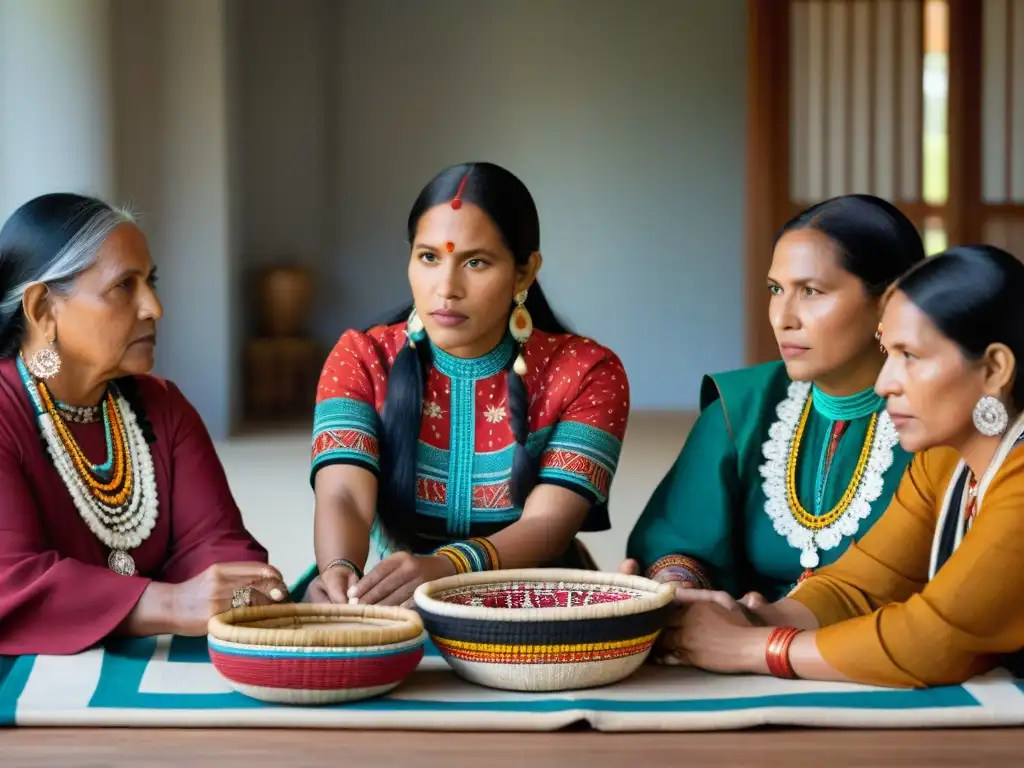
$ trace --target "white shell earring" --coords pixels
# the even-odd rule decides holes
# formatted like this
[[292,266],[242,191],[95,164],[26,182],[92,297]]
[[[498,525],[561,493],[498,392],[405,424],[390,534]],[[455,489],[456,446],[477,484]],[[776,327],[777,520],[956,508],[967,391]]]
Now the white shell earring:
[[988,437],[996,437],[1002,435],[1008,427],[1009,415],[1005,406],[1000,400],[992,396],[982,396],[973,410],[973,423],[978,432]]

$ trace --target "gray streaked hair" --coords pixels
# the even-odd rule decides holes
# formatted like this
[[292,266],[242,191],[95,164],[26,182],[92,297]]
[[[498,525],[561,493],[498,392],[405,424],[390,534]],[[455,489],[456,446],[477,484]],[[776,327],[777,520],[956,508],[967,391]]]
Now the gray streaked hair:
[[[32,285],[42,283],[53,293],[64,294],[70,291],[76,278],[95,263],[101,246],[116,227],[126,223],[136,224],[136,217],[126,209],[112,207],[96,199],[77,195],[57,194],[43,196],[27,203],[10,217],[0,232],[0,357],[12,354],[11,345],[19,342],[24,329],[24,318],[20,316],[24,294]],[[45,253],[47,247],[57,248],[51,257]]]

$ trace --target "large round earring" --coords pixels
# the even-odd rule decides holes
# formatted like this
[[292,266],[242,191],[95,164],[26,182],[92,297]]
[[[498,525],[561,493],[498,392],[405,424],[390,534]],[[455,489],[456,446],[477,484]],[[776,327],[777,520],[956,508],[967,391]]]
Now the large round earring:
[[994,437],[1001,436],[1008,427],[1009,416],[1006,408],[1000,400],[992,396],[982,396],[973,410],[973,422],[979,433],[988,437]]
[[512,311],[509,321],[509,329],[512,336],[520,344],[520,349],[512,369],[520,376],[524,376],[528,370],[523,351],[533,332],[532,318],[525,305],[529,291],[525,290],[515,296],[516,307]]
[[406,330],[410,347],[415,349],[417,342],[423,341],[426,335],[423,323],[414,306],[407,319],[407,326]]
[[25,363],[26,367],[32,375],[38,379],[45,380],[52,378],[60,371],[62,362],[58,353],[54,347],[54,343],[50,342],[51,347],[45,347],[39,350],[28,359]]

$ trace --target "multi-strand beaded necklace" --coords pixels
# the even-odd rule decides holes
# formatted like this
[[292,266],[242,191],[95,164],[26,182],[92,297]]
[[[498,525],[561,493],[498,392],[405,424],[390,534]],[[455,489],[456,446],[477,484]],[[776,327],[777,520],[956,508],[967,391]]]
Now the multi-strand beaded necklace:
[[146,439],[130,406],[114,385],[110,386],[94,421],[102,419],[106,438],[107,458],[103,464],[90,463],[65,422],[82,420],[67,416],[86,412],[84,408],[59,404],[52,396],[44,381],[35,379],[19,356],[18,370],[36,412],[36,417],[49,454],[79,513],[90,529],[110,551],[107,565],[116,573],[129,576],[136,574],[136,565],[128,550],[136,548],[151,535],[158,513],[158,501],[152,457]]
[[[786,397],[777,408],[778,419],[769,430],[770,439],[763,446],[764,464],[760,467],[766,501],[765,509],[777,533],[785,537],[790,545],[801,551],[800,564],[805,570],[803,579],[820,563],[819,551],[831,549],[839,545],[844,537],[856,536],[861,521],[871,514],[871,506],[883,491],[884,475],[893,462],[893,449],[898,441],[898,435],[887,413],[881,411],[882,401],[869,390],[847,398],[832,398],[812,388],[809,382],[792,382]],[[814,398],[818,400],[814,407],[830,420],[831,426],[820,457],[816,481],[814,510],[807,510],[800,502],[797,493],[797,469],[802,441]],[[831,509],[823,510],[824,489],[839,440],[851,420],[865,417],[871,418],[853,475],[839,501]]]

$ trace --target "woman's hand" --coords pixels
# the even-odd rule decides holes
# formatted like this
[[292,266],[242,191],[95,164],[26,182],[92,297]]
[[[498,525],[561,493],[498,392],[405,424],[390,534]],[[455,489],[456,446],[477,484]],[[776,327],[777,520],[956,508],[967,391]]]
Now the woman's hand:
[[681,650],[678,644],[677,632],[682,626],[685,609],[677,608],[672,614],[667,624],[653,646],[651,653],[651,660],[657,664],[670,665],[680,665],[686,663],[683,656],[676,653]]
[[671,650],[678,663],[688,664],[712,671],[725,673],[764,672],[764,652],[770,630],[761,628],[758,622],[751,621],[754,617],[746,607],[723,592],[694,590],[685,595],[688,605],[679,615],[679,621],[665,630],[662,637],[664,647]]
[[198,575],[189,580],[173,586],[172,607],[176,634],[191,636],[205,636],[209,619],[213,616],[231,610],[235,590],[248,590],[249,605],[265,605],[283,602],[288,596],[288,590],[279,571],[273,567],[259,562],[215,563]]
[[[667,625],[653,647],[651,655],[651,660],[658,664],[669,665],[679,665],[685,663],[675,652],[676,648],[674,631],[682,625],[683,608],[674,611]],[[680,593],[684,591],[692,591],[697,588],[692,582],[675,579],[676,593],[674,597],[674,603],[678,606],[684,605]],[[619,572],[628,575],[641,575],[638,562],[634,559],[627,559],[620,564]],[[663,572],[655,575],[654,581],[661,583],[667,583],[674,580],[668,578],[670,572]]]
[[[680,597],[680,592],[686,590],[695,590],[696,586],[693,582],[679,579],[677,574],[676,578],[672,578],[673,574],[669,571],[661,571],[652,579],[659,583],[673,583],[676,588],[676,594],[674,600],[677,606],[685,604]],[[620,573],[628,575],[641,575],[639,565],[635,559],[627,559],[620,564],[619,569]]]
[[738,601],[739,603],[752,611],[756,611],[768,605],[768,602],[764,596],[758,592],[748,592]]
[[306,594],[306,601],[313,603],[325,603],[346,604],[350,602],[349,592],[359,581],[359,576],[355,571],[344,565],[339,564],[326,570],[311,583]]
[[654,660],[659,663],[675,665],[692,663],[683,640],[683,630],[687,625],[687,614],[699,606],[715,606],[747,627],[764,626],[764,622],[753,611],[752,607],[765,604],[764,598],[758,593],[749,593],[738,601],[725,592],[717,590],[703,590],[691,587],[683,592],[677,591],[675,601],[679,608],[673,615],[658,640],[653,652]]
[[405,552],[400,552],[391,555],[380,562],[354,586],[350,587],[347,593],[352,602],[364,604],[391,605],[404,605],[410,602],[415,590],[420,584],[455,574],[455,570],[450,560],[443,556],[418,556]]

